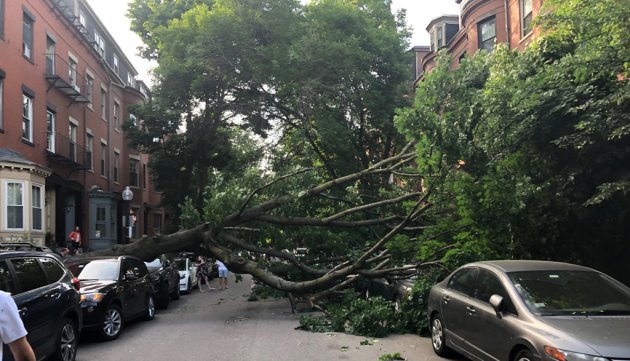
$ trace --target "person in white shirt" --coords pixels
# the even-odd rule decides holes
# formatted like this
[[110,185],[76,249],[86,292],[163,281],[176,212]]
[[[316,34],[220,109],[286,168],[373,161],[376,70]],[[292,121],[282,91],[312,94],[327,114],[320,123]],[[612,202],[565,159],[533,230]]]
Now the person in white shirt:
[[[3,344],[7,344],[13,355],[14,361],[36,361],[35,355],[31,347],[26,338],[27,332],[21,319],[18,312],[17,305],[10,294],[0,290],[0,338]],[[3,350],[0,346],[0,359],[3,359]]]

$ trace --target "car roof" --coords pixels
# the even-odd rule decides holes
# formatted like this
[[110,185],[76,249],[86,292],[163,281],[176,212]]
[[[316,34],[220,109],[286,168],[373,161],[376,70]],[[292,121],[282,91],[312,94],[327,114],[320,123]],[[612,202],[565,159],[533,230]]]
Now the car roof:
[[469,264],[466,266],[484,266],[507,273],[512,272],[549,270],[558,271],[594,271],[593,269],[578,265],[567,263],[551,261],[535,260],[491,260],[489,261],[482,261]]
[[61,256],[54,252],[47,251],[27,250],[3,249],[0,248],[0,258],[23,257],[40,257],[44,256],[57,259],[59,261],[61,261]]

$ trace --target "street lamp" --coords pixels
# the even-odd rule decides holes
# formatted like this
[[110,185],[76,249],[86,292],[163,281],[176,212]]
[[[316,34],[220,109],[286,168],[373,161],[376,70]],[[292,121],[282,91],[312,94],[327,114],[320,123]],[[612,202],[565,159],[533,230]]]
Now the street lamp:
[[130,188],[129,186],[126,186],[122,193],[122,197],[125,202],[127,202],[127,211],[125,216],[126,218],[126,224],[128,229],[127,236],[127,244],[129,241],[132,237],[131,215],[131,210],[130,203],[129,203],[133,198],[133,193]]

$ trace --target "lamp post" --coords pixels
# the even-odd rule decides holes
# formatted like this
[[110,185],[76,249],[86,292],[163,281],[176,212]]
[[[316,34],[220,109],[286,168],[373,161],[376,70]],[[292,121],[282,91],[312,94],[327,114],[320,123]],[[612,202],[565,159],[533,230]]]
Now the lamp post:
[[131,215],[131,211],[130,202],[133,198],[133,193],[130,188],[129,186],[126,186],[122,193],[122,197],[123,199],[126,203],[127,209],[125,213],[126,222],[125,223],[127,227],[127,238],[125,243],[129,242],[132,236]]

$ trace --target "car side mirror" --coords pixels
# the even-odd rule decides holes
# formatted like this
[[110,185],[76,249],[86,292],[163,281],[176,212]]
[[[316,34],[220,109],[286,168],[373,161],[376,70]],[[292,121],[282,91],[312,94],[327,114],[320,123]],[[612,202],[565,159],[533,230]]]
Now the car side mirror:
[[503,297],[497,294],[493,294],[490,298],[489,301],[495,312],[498,318],[502,318],[502,313]]

